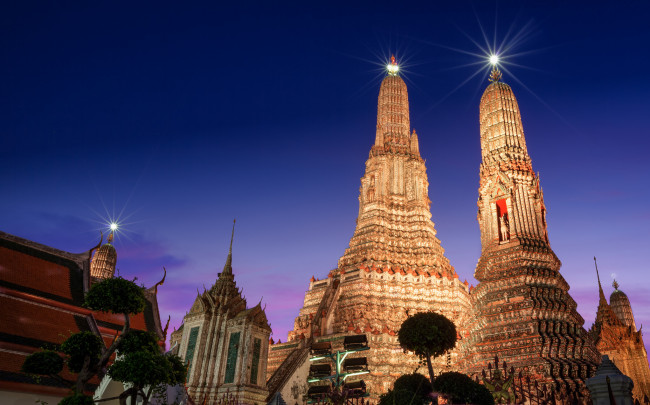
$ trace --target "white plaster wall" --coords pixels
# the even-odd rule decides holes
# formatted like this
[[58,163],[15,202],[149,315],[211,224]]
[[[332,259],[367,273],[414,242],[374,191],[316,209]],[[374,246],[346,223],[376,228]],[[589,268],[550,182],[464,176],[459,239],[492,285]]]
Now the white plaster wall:
[[288,379],[286,384],[281,388],[280,392],[287,405],[306,404],[306,401],[302,398],[307,392],[308,387],[307,380],[310,364],[308,355],[305,361],[296,369],[292,376]]

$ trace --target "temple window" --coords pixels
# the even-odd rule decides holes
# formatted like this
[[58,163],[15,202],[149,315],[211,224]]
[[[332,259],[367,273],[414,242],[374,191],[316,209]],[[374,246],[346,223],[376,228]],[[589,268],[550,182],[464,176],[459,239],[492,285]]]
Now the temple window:
[[224,382],[226,384],[234,382],[237,359],[238,350],[239,346],[240,332],[233,332],[230,336],[227,354],[226,364],[226,368]]
[[257,381],[258,379],[258,371],[260,358],[261,348],[261,339],[255,338],[254,341],[252,357],[251,372],[251,376],[250,380],[251,384],[259,385]]
[[191,368],[196,345],[197,337],[198,337],[199,327],[193,327],[190,331],[188,342],[185,359],[188,366],[187,374],[189,375]]

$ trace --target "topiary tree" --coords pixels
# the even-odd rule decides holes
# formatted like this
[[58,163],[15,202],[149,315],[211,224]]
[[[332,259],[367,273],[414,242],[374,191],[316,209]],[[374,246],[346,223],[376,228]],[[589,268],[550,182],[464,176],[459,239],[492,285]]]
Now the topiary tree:
[[425,403],[422,398],[418,396],[418,394],[412,391],[404,389],[396,390],[398,389],[388,390],[388,393],[382,395],[379,401],[379,405],[424,405]]
[[429,401],[433,389],[431,383],[427,377],[418,373],[411,374],[406,374],[401,376],[394,382],[393,389],[395,391],[408,391],[414,393],[425,402]]
[[[141,312],[145,309],[146,300],[143,287],[136,285],[134,281],[130,281],[119,277],[114,277],[92,285],[85,297],[84,307],[98,311],[120,314],[124,315],[124,325],[121,332],[107,349],[100,337],[86,331],[73,334],[61,344],[60,351],[67,355],[65,362],[71,371],[77,373],[77,379],[72,385],[75,394],[65,399],[70,404],[84,403],[83,390],[87,382],[95,376],[102,378],[107,368],[108,362],[130,330],[130,316]],[[25,373],[50,376],[71,385],[58,375],[63,369],[63,359],[54,351],[41,351],[28,356],[22,368]]]
[[81,394],[76,393],[62,399],[59,403],[59,405],[95,405],[92,397]]
[[444,316],[434,312],[422,312],[409,317],[403,322],[398,333],[398,337],[401,347],[406,351],[412,351],[422,359],[426,360],[430,379],[433,384],[434,376],[431,357],[438,357],[454,347],[456,342],[457,333],[454,323]]
[[433,390],[450,396],[452,403],[462,403],[482,405],[494,405],[494,398],[488,389],[484,386],[476,382],[466,375],[458,372],[446,372],[439,375],[433,383]]
[[57,380],[65,385],[69,385],[69,382],[58,375],[62,370],[64,365],[64,360],[57,352],[50,350],[42,350],[44,351],[34,353],[27,357],[21,368],[22,371],[28,374],[48,376]]
[[[156,336],[148,332],[133,330],[124,335],[117,349],[120,356],[115,361],[107,371],[111,379],[132,385],[119,396],[120,404],[127,404],[126,400],[131,396],[131,403],[136,403],[138,395],[142,398],[143,405],[147,405],[153,393],[158,392],[157,388],[166,385],[177,385],[185,382],[186,368],[179,356],[162,354],[158,345]],[[145,392],[147,386],[153,387]]]

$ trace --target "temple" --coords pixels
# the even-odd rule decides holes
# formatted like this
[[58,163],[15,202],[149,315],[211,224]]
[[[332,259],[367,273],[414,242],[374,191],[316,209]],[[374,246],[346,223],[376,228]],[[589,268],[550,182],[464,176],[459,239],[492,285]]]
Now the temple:
[[[471,307],[468,283],[460,281],[444,252],[432,221],[426,167],[419,151],[419,136],[411,130],[407,88],[393,57],[379,91],[375,140],[366,163],[359,194],[359,211],[355,230],[348,247],[333,270],[322,281],[312,278],[301,309],[285,343],[272,345],[269,355],[269,393],[281,392],[284,400],[293,403],[306,391],[306,376],[298,378],[301,373],[306,373],[307,348],[312,342],[331,341],[335,349],[341,344],[344,335],[366,333],[371,351],[364,352],[370,373],[363,378],[374,398],[387,391],[398,376],[410,373],[418,367],[418,357],[403,352],[395,335],[409,314],[431,310],[439,311],[460,326],[461,336]],[[447,371],[457,360],[459,354],[457,350],[434,360],[434,372]]]
[[188,365],[188,373],[186,385],[188,395],[196,403],[214,403],[263,404],[268,394],[266,387],[266,356],[271,329],[260,303],[252,308],[247,308],[246,303],[235,283],[232,267],[232,245],[234,234],[234,225],[229,252],[223,270],[212,287],[197,296],[194,303],[179,328],[171,334],[172,352],[182,357]]
[[588,332],[595,343],[599,352],[609,357],[621,372],[631,378],[634,383],[633,392],[634,397],[642,403],[650,402],[650,369],[641,331],[637,329],[629,300],[624,292],[618,289],[619,285],[615,280],[613,284],[614,290],[610,296],[609,305],[606,299],[596,267],[599,291],[599,303],[595,322]]
[[491,83],[484,92],[480,102],[480,133],[482,157],[477,216],[481,233],[482,252],[475,271],[475,277],[479,282],[473,293],[475,318],[469,343],[472,350],[462,366],[469,372],[479,373],[496,355],[508,364],[524,372],[540,382],[553,384],[557,388],[573,389],[594,373],[601,358],[583,327],[584,321],[576,310],[577,304],[568,293],[569,285],[559,272],[561,264],[550,246],[546,222],[546,208],[538,174],[533,171],[532,162],[527,150],[520,111],[512,89],[501,81],[501,74],[495,67],[490,77]]
[[[363,334],[363,352],[349,351],[347,360],[365,356],[368,366],[345,383],[363,385],[374,403],[390,389],[398,376],[424,370],[417,357],[402,350],[397,337],[402,321],[417,312],[436,311],[456,323],[457,347],[432,361],[434,374],[455,370],[477,378],[497,356],[512,377],[515,373],[529,379],[527,392],[519,379],[518,403],[554,403],[547,397],[542,401],[539,392],[571,393],[573,404],[601,362],[601,354],[607,355],[598,380],[607,370],[625,373],[634,381],[633,395],[638,401],[650,403],[650,370],[641,330],[636,325],[629,299],[616,282],[608,304],[598,274],[599,304],[595,322],[587,333],[549,240],[543,191],[527,150],[520,111],[513,90],[503,82],[500,70],[493,68],[479,107],[481,156],[477,216],[481,237],[481,254],[475,269],[476,289],[460,279],[446,256],[432,219],[428,177],[419,145],[433,142],[411,128],[407,87],[393,56],[378,94],[376,131],[360,182],[358,215],[353,235],[334,269],[323,272],[323,279],[312,277],[286,342],[269,340],[271,329],[261,302],[250,308],[235,282],[232,264],[234,223],[226,263],[211,287],[198,292],[179,329],[170,334],[171,351],[187,362],[187,385],[176,387],[186,403],[297,404],[307,401],[310,350],[316,343],[336,351],[344,347],[346,336]],[[110,342],[124,325],[121,316],[82,309],[83,298],[91,284],[114,276],[117,257],[111,232],[107,242],[80,254],[64,252],[0,232],[0,394],[18,403],[32,403],[37,399],[56,400],[68,392],[58,381],[47,377],[37,381],[19,370],[26,356],[43,347],[55,348],[71,333],[88,329]],[[163,344],[167,329],[161,328],[156,296],[159,283],[146,290],[147,306],[143,313],[131,317],[131,327],[156,333]],[[92,380],[87,389],[95,392],[95,400],[109,400],[125,388],[106,378]],[[517,389],[505,387],[500,379],[499,392]],[[530,396],[531,380],[538,398]],[[63,378],[74,379],[69,372]]]
[[[37,377],[23,373],[21,367],[28,355],[45,348],[56,350],[71,334],[82,331],[90,331],[101,337],[108,347],[125,325],[123,315],[89,310],[82,306],[85,294],[93,284],[109,273],[111,278],[115,271],[116,249],[109,243],[97,246],[83,253],[69,253],[0,231],[0,397],[3,403],[34,403],[38,401],[56,403],[69,394],[69,388],[62,381],[49,377]],[[137,330],[144,330],[154,333],[163,346],[167,329],[161,327],[157,299],[157,288],[162,282],[145,290],[146,304],[144,312],[130,316],[130,327]],[[124,386],[105,377],[102,381],[97,378],[91,379],[86,389],[97,397],[109,397],[124,390]],[[76,374],[69,372],[66,367],[61,375],[68,382],[76,380]],[[93,274],[93,269],[102,270]]]

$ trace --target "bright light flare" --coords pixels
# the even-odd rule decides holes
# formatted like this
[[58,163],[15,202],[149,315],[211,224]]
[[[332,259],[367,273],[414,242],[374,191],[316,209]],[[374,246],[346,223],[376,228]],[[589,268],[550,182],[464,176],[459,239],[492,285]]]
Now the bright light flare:
[[492,66],[496,66],[499,62],[499,56],[495,54],[491,54],[489,58],[489,61]]
[[386,68],[391,75],[396,75],[399,71],[399,66],[396,64],[394,64],[390,63],[392,64],[387,64]]
[[118,224],[114,222],[113,221],[110,225],[111,232],[112,231],[116,231],[118,228]]

